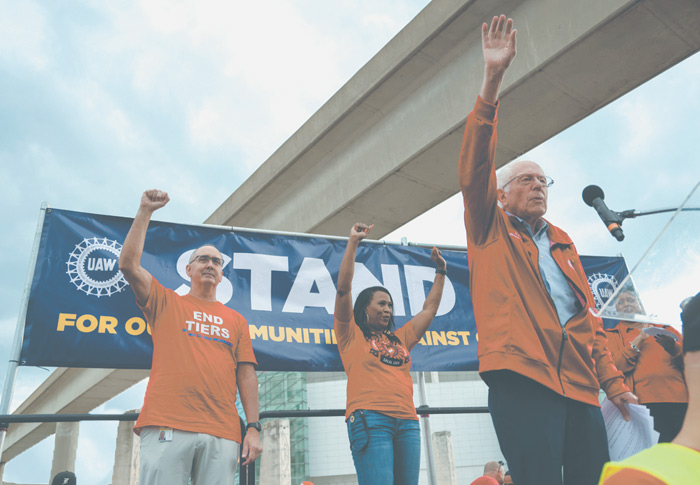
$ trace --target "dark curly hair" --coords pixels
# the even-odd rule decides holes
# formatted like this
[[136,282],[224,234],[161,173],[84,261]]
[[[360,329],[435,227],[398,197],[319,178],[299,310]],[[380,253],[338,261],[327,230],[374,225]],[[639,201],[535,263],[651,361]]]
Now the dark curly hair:
[[[372,335],[372,331],[369,327],[366,320],[366,309],[372,300],[373,296],[376,292],[385,292],[389,297],[393,307],[393,299],[390,293],[385,287],[379,286],[372,286],[361,291],[356,300],[353,309],[355,322],[361,330],[366,339],[370,339]],[[401,344],[400,339],[393,334],[395,326],[393,310],[387,328],[383,332],[392,343]]]

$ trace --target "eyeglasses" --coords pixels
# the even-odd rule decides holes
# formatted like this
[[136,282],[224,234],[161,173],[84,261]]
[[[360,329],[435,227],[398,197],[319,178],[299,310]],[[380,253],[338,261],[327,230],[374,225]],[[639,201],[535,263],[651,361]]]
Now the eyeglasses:
[[207,264],[211,261],[214,266],[222,267],[224,262],[223,259],[206,255],[199,255],[192,259],[194,260],[191,261],[196,261],[203,264]]
[[554,183],[554,181],[550,176],[538,175],[531,173],[526,173],[515,176],[502,186],[504,190],[506,186],[515,181],[518,185],[525,186],[531,185],[536,179],[540,183],[545,187],[551,187]]

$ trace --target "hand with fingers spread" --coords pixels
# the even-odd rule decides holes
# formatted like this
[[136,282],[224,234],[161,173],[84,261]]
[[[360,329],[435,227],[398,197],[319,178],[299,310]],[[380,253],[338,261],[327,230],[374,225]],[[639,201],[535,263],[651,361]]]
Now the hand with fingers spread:
[[498,98],[498,94],[503,77],[516,55],[516,36],[517,30],[513,29],[513,19],[506,19],[505,14],[492,19],[490,26],[485,23],[482,26],[482,48],[485,66],[483,83],[480,94],[483,99],[494,104]]
[[513,29],[513,19],[506,19],[505,14],[498,17],[494,17],[489,27],[483,22],[482,29],[482,48],[486,69],[494,69],[504,71],[509,67],[516,55],[516,36],[517,30]]
[[654,337],[657,343],[670,355],[675,356],[680,353],[680,346],[676,340],[669,336],[665,335],[656,335]]

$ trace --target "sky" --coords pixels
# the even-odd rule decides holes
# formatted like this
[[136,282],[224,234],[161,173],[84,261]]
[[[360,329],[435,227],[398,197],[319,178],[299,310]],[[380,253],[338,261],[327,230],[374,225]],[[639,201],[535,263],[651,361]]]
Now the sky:
[[[228,2],[208,0],[102,2],[98,1],[51,2],[0,0],[0,176],[5,182],[0,217],[4,230],[0,245],[0,355],[9,357],[41,202],[63,209],[133,217],[143,190],[157,187],[168,191],[172,202],[157,215],[159,220],[197,224],[202,222],[266,159],[429,2],[422,0],[319,0],[260,2]],[[648,209],[678,205],[700,179],[700,161],[696,151],[700,105],[700,56],[695,55],[520,157],[537,161],[555,181],[549,196],[548,219],[568,231],[581,254],[625,255],[630,266],[636,263],[670,216],[651,216],[625,222],[626,241],[618,244],[607,232],[593,210],[581,202],[580,191],[590,183],[602,186],[611,209]],[[692,242],[700,229],[674,223],[640,273],[650,289],[646,306],[673,307],[680,298],[698,291],[700,256]],[[466,246],[460,197],[456,196],[384,238],[390,242],[408,237],[408,241]],[[111,478],[116,423],[82,423],[80,428],[77,473],[81,483],[108,484]],[[49,438],[6,465],[5,481],[37,484],[49,480],[53,438]],[[96,409],[95,413],[123,412],[141,406],[145,385],[141,383]],[[23,401],[49,373],[43,369],[21,368],[18,373],[12,408]],[[6,360],[2,359],[0,374],[4,380]]]

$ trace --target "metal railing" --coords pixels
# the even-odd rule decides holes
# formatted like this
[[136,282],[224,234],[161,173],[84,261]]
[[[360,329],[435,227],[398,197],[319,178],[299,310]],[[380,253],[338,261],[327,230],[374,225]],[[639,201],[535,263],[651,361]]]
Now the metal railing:
[[[136,421],[140,413],[106,414],[94,414],[84,413],[82,414],[54,414],[0,415],[0,430],[6,430],[10,424],[23,423],[76,422],[85,421]],[[336,417],[345,416],[345,409],[328,409],[324,410],[289,410],[263,411],[259,413],[259,420],[269,419],[311,417]],[[418,406],[415,411],[419,416],[424,417],[431,415],[458,414],[481,414],[490,412],[487,407],[438,407]],[[255,463],[245,466],[239,466],[239,485],[255,485]],[[246,429],[246,423],[241,418],[241,441],[245,437]],[[240,455],[238,463],[242,463]]]

